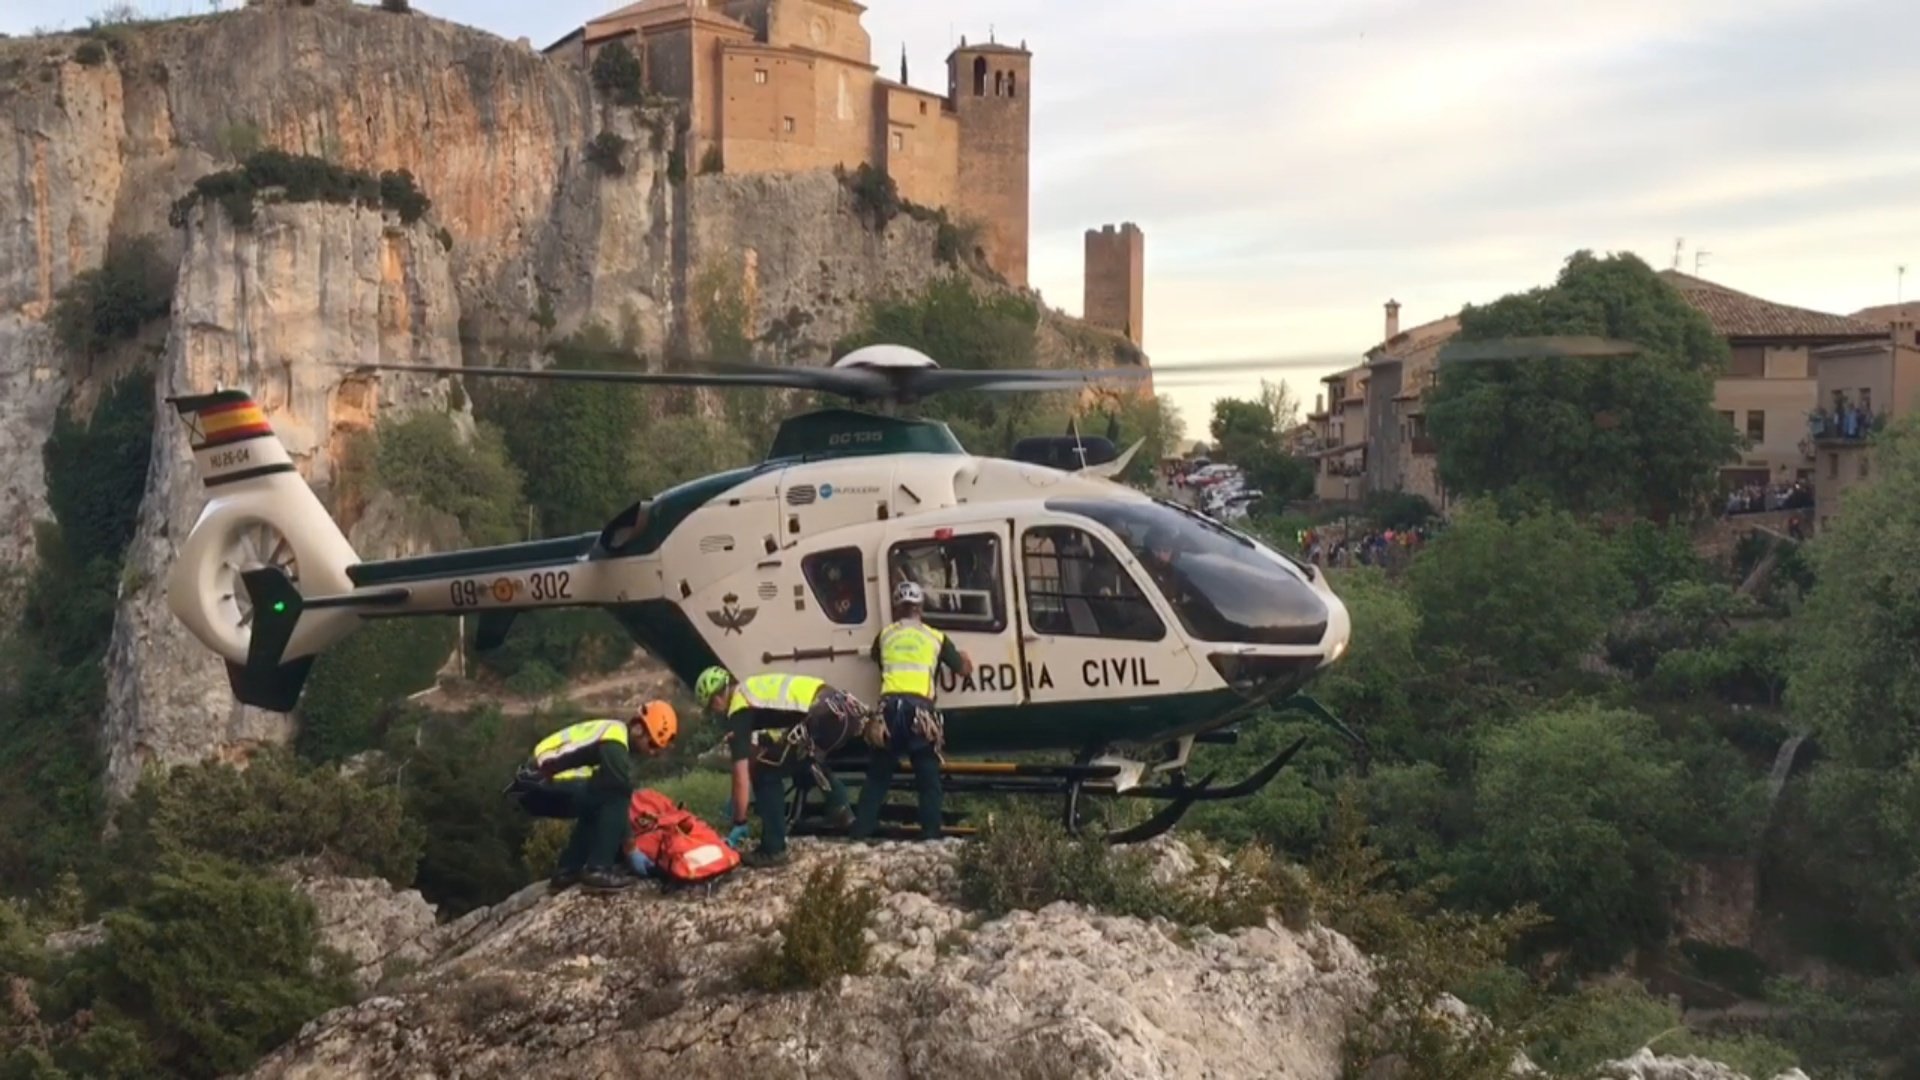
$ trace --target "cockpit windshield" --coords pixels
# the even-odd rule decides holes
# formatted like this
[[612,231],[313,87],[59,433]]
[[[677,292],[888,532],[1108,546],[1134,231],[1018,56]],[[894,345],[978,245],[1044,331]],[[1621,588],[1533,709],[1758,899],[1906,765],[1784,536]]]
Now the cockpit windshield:
[[1314,589],[1275,560],[1283,557],[1241,534],[1195,514],[1158,502],[1063,499],[1047,501],[1048,509],[1084,516],[1112,530],[1129,548],[1170,603],[1189,636],[1207,641],[1286,645],[1316,645],[1326,632],[1330,612]]

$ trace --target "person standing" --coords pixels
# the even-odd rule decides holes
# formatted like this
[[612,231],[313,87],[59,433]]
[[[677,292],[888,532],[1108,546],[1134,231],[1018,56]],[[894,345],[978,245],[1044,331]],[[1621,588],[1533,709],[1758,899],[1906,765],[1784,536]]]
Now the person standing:
[[944,745],[944,725],[937,709],[936,671],[941,667],[963,677],[972,673],[972,662],[944,633],[923,623],[924,591],[917,582],[903,581],[896,587],[893,599],[896,620],[880,633],[870,653],[881,666],[881,709],[885,727],[884,744],[873,748],[855,815],[852,837],[863,838],[873,835],[900,754],[906,754],[914,773],[921,839],[938,839],[942,834],[941,751]]

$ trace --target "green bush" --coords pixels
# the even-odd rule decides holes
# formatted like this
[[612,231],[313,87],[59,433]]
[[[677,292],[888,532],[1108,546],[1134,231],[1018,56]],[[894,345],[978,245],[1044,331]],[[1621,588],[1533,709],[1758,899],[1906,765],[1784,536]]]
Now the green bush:
[[894,180],[885,170],[863,162],[851,173],[841,172],[842,181],[853,195],[856,213],[876,231],[883,231],[889,223],[903,211],[905,207]]
[[137,874],[159,855],[201,853],[267,868],[290,859],[318,859],[334,872],[352,876],[379,876],[400,887],[410,885],[425,842],[421,824],[407,818],[401,790],[372,780],[346,777],[332,766],[305,767],[281,750],[258,753],[242,771],[214,761],[146,775],[116,817],[120,829],[112,845],[113,864],[121,870],[121,893],[131,891],[126,873]]
[[85,66],[94,67],[100,66],[106,62],[108,55],[106,47],[97,41],[90,40],[82,43],[76,50],[74,56],[75,61]]
[[624,155],[628,146],[628,141],[620,135],[603,129],[587,146],[585,152],[586,160],[608,176],[619,176],[625,173]]
[[141,1027],[144,1047],[169,1076],[209,1077],[242,1071],[263,1053],[289,1039],[307,1020],[351,999],[352,988],[338,959],[319,954],[317,920],[311,904],[281,883],[238,864],[203,856],[165,858],[140,897],[129,907],[106,918],[107,943],[97,958],[100,999]]
[[[477,545],[498,545],[522,539],[524,505],[523,480],[509,453],[504,435],[494,424],[480,423],[471,439],[463,441],[451,415],[433,411],[418,411],[397,420],[384,420],[370,433],[371,483],[457,519],[468,542]],[[356,455],[368,453],[365,446],[355,448]]]
[[389,13],[404,14],[409,13],[411,9],[409,0],[381,0],[381,9]]
[[640,105],[644,98],[643,70],[640,60],[624,43],[616,41],[605,46],[598,51],[590,69],[590,78],[595,89],[622,105]]
[[317,762],[337,760],[379,745],[381,725],[408,695],[435,686],[436,674],[448,660],[459,641],[456,623],[449,619],[375,619],[318,656],[297,710],[301,724],[295,746],[305,759]]
[[431,207],[431,200],[419,189],[410,171],[390,171],[377,175],[345,168],[318,157],[292,154],[274,149],[263,149],[248,156],[240,167],[200,177],[189,192],[173,202],[168,221],[176,228],[185,226],[193,209],[202,201],[218,203],[235,226],[245,228],[254,222],[256,201],[262,194],[277,191],[278,200],[290,203],[319,202],[336,205],[352,205],[395,212],[406,225],[421,220]]
[[101,268],[80,273],[58,293],[50,316],[55,335],[65,349],[76,355],[92,356],[110,344],[135,337],[146,324],[169,315],[176,276],[175,268],[168,264],[153,237],[144,236],[110,245]]
[[777,945],[769,944],[754,954],[741,975],[745,986],[767,992],[820,988],[843,976],[864,974],[870,948],[864,936],[878,907],[880,892],[871,886],[851,887],[843,860],[814,866],[802,889],[777,927],[782,939]]

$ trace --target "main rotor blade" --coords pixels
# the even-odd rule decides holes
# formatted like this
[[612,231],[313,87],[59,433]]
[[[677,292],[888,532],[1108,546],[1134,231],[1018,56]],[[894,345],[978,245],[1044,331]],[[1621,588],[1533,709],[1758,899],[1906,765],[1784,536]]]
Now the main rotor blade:
[[1154,371],[1145,367],[1126,368],[1014,370],[948,370],[919,369],[906,382],[907,392],[924,394],[969,390],[993,392],[1059,392],[1099,382],[1133,382],[1153,379]]
[[1594,336],[1538,336],[1450,342],[1438,352],[1438,363],[1446,363],[1561,358],[1621,358],[1640,354],[1642,348],[1636,343]]

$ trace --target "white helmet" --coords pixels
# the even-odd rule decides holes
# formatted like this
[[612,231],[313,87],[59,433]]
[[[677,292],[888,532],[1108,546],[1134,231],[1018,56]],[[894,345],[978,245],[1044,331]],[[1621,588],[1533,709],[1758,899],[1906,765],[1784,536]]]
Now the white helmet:
[[918,606],[924,604],[924,592],[921,586],[915,581],[903,581],[896,586],[893,599],[896,605],[909,605]]

